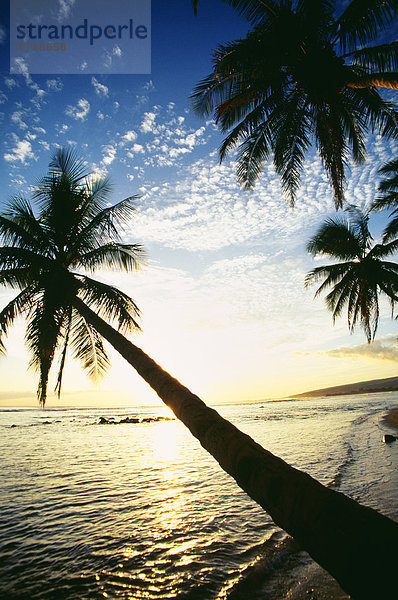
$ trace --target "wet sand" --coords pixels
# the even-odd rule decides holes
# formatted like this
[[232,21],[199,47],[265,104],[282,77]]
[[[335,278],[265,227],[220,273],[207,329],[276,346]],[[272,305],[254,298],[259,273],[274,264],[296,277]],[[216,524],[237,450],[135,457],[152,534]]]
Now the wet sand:
[[350,598],[341,588],[335,579],[331,576],[315,562],[312,562],[301,572],[298,580],[294,586],[286,593],[286,600],[349,600]]
[[[350,598],[341,588],[337,582],[323,569],[316,562],[312,562],[300,572],[299,577],[296,584],[292,586],[286,595],[286,600],[346,600]],[[383,421],[389,425],[398,429],[398,406],[389,411],[389,413],[383,417]]]
[[398,407],[394,407],[396,408],[391,409],[387,415],[385,416],[383,420],[389,425],[393,427],[398,429]]

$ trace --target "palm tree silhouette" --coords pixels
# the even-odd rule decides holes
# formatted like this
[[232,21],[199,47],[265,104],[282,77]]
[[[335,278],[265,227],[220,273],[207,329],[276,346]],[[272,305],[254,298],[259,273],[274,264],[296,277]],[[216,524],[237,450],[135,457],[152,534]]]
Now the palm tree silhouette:
[[364,331],[369,344],[374,338],[379,320],[379,296],[384,295],[389,299],[393,313],[395,303],[398,299],[398,264],[384,259],[397,251],[398,247],[397,235],[387,243],[379,244],[372,244],[372,237],[368,227],[369,215],[352,206],[347,211],[350,219],[330,219],[325,222],[307,244],[307,251],[314,256],[324,255],[340,261],[333,264],[314,268],[306,277],[305,282],[306,287],[322,281],[314,296],[318,296],[326,290],[332,288],[325,298],[327,308],[332,312],[333,322],[347,308],[348,325],[351,334],[358,320]]
[[92,180],[85,174],[83,165],[70,151],[58,150],[50,164],[50,172],[40,183],[33,195],[39,209],[37,218],[30,203],[21,197],[14,198],[0,219],[0,231],[4,245],[0,250],[0,282],[13,288],[21,288],[20,293],[0,312],[0,351],[4,346],[2,340],[15,319],[21,315],[27,318],[26,342],[31,354],[31,365],[39,371],[38,399],[43,406],[46,399],[48,376],[56,351],[60,350],[60,363],[56,388],[59,395],[68,346],[72,346],[73,354],[81,363],[90,376],[96,378],[106,372],[109,361],[100,336],[79,311],[78,297],[107,319],[115,319],[120,330],[127,333],[139,327],[137,320],[140,312],[132,299],[118,289],[95,280],[79,272],[79,268],[91,273],[102,267],[130,271],[138,268],[143,252],[138,244],[121,244],[118,228],[129,219],[134,210],[133,201],[136,197],[128,198],[111,207],[107,206],[111,186],[107,178]]
[[369,129],[388,137],[398,134],[397,113],[393,105],[381,97],[375,87],[398,88],[398,43],[368,45],[394,21],[397,8],[395,0],[352,0],[339,17],[335,16],[335,1],[299,0],[294,9],[292,0],[225,0],[251,21],[253,28],[245,38],[222,45],[215,51],[213,72],[196,86],[191,96],[194,109],[201,117],[213,114],[225,137],[220,149],[220,163],[229,151],[237,147],[237,178],[248,188],[252,187],[261,173],[265,161],[273,155],[274,166],[281,179],[282,187],[292,204],[298,188],[306,154],[314,141],[333,190],[336,207],[342,207],[346,165],[350,154],[357,164],[365,159],[365,135]]
[[22,291],[0,312],[0,339],[4,337],[17,315],[27,317],[26,341],[32,356],[32,364],[39,369],[39,400],[44,405],[49,370],[57,349],[61,356],[57,388],[59,393],[68,342],[89,373],[102,373],[108,363],[102,343],[103,337],[119,352],[187,427],[203,446],[236,481],[239,486],[268,512],[277,524],[291,534],[312,557],[333,575],[353,598],[388,597],[395,589],[395,557],[392,551],[398,540],[398,524],[376,512],[322,485],[308,475],[292,467],[266,450],[213,410],[107,322],[115,320],[120,330],[130,331],[137,327],[138,308],[128,296],[112,286],[107,286],[75,270],[81,268],[91,272],[103,266],[131,271],[137,267],[142,251],[140,245],[120,243],[117,228],[132,214],[131,198],[106,208],[106,198],[110,190],[109,181],[94,182],[85,176],[81,164],[68,152],[62,150],[57,152],[51,164],[51,170],[34,195],[39,209],[37,217],[29,202],[21,198],[15,199],[0,220],[0,229],[3,245],[0,249],[0,283]]

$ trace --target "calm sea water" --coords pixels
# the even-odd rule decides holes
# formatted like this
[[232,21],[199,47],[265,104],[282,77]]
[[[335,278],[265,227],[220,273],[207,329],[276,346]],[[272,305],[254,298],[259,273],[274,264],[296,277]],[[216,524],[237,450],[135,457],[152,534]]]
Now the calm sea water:
[[[116,423],[129,416],[140,419],[172,415],[166,408],[134,408],[130,409],[56,409],[0,409],[0,597],[6,599],[54,600],[139,599],[161,599],[172,598],[196,600],[264,598],[281,599],[281,579],[294,578],[298,566],[307,560],[274,525],[266,513],[244,494],[178,421]],[[380,420],[390,407],[398,404],[398,393],[389,393],[218,407],[219,412],[269,450],[323,482],[398,520],[398,443],[387,445],[382,442],[383,433],[393,432]],[[115,424],[99,424],[100,416],[115,420]]]

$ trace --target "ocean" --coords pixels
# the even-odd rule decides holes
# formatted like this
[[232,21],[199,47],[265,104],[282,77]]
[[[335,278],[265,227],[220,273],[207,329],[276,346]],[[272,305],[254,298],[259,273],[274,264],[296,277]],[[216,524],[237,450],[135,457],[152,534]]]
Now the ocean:
[[[285,587],[294,582],[298,569],[309,560],[273,522],[268,515],[247,496],[190,434],[165,406],[130,409],[0,409],[0,597],[9,600],[185,599],[190,600],[282,600]],[[384,444],[382,435],[395,432],[381,420],[391,407],[398,405],[398,392],[297,400],[289,400],[217,406],[220,413],[270,451],[324,483],[383,513],[398,521],[398,443]]]

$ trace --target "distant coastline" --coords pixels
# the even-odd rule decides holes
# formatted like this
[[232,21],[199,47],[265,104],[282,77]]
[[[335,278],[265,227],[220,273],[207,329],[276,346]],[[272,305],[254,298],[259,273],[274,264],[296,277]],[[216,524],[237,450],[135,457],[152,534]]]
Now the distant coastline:
[[388,392],[393,391],[398,391],[398,376],[388,378],[371,380],[331,387],[308,391],[303,393],[290,395],[289,398],[306,398],[321,397],[345,395],[352,395],[366,393]]

